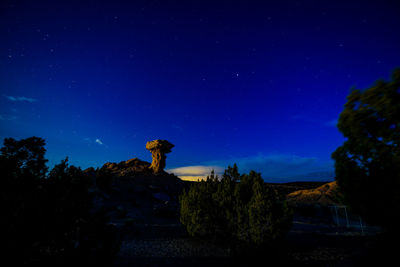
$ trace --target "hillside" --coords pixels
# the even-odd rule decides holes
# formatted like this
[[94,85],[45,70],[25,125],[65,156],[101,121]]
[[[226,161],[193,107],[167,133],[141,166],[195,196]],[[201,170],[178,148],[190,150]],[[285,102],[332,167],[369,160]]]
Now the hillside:
[[342,197],[337,184],[335,180],[313,189],[305,189],[292,192],[287,195],[287,200],[289,205],[293,206],[310,205],[315,205],[326,206],[335,204],[339,204]]

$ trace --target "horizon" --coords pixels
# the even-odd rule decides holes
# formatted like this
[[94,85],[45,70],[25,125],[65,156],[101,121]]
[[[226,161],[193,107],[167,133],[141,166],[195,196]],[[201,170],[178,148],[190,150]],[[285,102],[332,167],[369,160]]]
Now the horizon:
[[380,79],[388,79],[395,68],[400,66],[400,36],[394,32],[400,25],[398,18],[400,2],[392,1],[369,2],[354,1],[327,3],[314,0],[305,2],[285,1],[260,2],[256,1],[143,1],[129,3],[118,1],[97,3],[82,1],[5,2],[1,4],[0,32],[3,37],[0,43],[0,138],[21,139],[36,136],[46,139],[46,156],[50,168],[68,156],[70,164],[83,168],[100,167],[107,162],[121,162],[135,157],[151,162],[151,154],[145,147],[147,140],[166,139],[176,145],[167,156],[166,170],[182,177],[207,176],[212,168],[219,175],[229,165],[237,164],[241,173],[260,172],[266,182],[290,182],[305,179],[329,181],[334,179],[334,164],[330,154],[346,140],[335,126],[351,88],[366,89]]

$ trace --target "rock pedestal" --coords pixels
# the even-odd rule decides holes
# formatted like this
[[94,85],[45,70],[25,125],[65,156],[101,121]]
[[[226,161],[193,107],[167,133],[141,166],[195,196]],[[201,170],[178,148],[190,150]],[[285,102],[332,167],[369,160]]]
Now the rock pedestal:
[[174,146],[174,145],[169,142],[166,140],[155,140],[147,142],[146,147],[152,154],[152,162],[150,166],[150,168],[153,172],[154,173],[164,173],[164,169],[166,165],[166,153],[169,153]]

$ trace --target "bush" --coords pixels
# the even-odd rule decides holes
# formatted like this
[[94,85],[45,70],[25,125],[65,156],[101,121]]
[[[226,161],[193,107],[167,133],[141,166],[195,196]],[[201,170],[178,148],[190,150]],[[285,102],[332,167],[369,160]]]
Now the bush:
[[291,224],[291,213],[288,208],[284,199],[278,195],[276,191],[269,186],[265,184],[260,174],[252,171],[248,174],[240,175],[236,165],[227,168],[221,179],[212,172],[210,176],[204,181],[192,184],[189,190],[184,192],[180,197],[180,219],[191,236],[214,238],[241,246],[250,247],[258,247],[270,244],[283,238],[290,228]]

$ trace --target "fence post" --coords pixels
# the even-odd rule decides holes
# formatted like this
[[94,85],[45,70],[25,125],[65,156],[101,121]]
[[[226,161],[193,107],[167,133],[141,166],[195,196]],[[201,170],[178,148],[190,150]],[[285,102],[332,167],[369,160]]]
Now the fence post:
[[362,221],[361,217],[359,215],[360,224],[360,226],[361,230],[363,236],[364,234],[364,233]]
[[338,226],[340,226],[338,214],[337,207],[335,204],[334,208],[335,208],[336,222]]
[[347,211],[347,207],[345,205],[344,207],[346,219],[346,227],[349,228],[349,223]]

